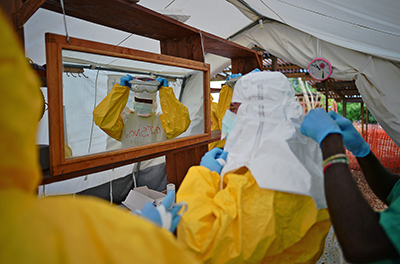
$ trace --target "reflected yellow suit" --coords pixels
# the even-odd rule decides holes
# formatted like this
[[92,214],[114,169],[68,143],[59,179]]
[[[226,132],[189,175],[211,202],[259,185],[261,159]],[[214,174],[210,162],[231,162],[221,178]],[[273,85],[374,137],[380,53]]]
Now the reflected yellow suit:
[[220,175],[202,166],[193,166],[188,172],[177,193],[177,202],[186,201],[189,205],[188,210],[183,216],[177,230],[178,240],[186,245],[188,249],[195,253],[198,259],[206,263],[315,263],[321,255],[324,248],[324,240],[331,226],[328,209],[317,210],[311,197],[264,189],[259,188],[249,170],[245,166],[224,176],[224,188],[220,190]]
[[[227,85],[223,85],[221,89],[218,104],[214,103],[211,103],[211,120],[212,124],[211,129],[212,131],[217,130],[222,128],[222,120],[224,116],[226,111],[230,108],[230,105],[233,93],[233,89]],[[221,148],[223,148],[225,144],[226,140],[224,139],[225,140],[220,140],[209,144],[209,150],[216,147]]]
[[43,107],[39,87],[39,80],[31,70],[15,37],[3,14],[0,11],[0,33],[2,37],[0,44],[0,80],[2,80],[0,102],[0,197],[0,263],[119,263],[196,263],[191,254],[180,247],[171,233],[125,211],[112,206],[98,199],[90,198],[56,197],[39,199],[35,194],[36,189],[42,178],[40,171],[36,146],[36,136],[37,124]]
[[[124,124],[121,114],[127,103],[130,90],[128,86],[122,86],[118,83],[113,86],[111,91],[98,105],[94,110],[93,113],[95,123],[108,135],[116,140],[120,140]],[[179,101],[175,96],[172,88],[162,86],[159,90],[160,103],[163,113],[159,116],[162,127],[168,139],[174,138],[186,131],[190,124],[190,118],[188,108]]]

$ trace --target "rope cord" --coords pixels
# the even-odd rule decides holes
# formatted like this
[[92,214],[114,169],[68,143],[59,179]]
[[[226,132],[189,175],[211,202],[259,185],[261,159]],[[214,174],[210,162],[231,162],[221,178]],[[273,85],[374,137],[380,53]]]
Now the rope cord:
[[64,4],[63,0],[60,0],[61,6],[63,13],[63,18],[65,30],[66,34],[67,42],[71,45],[69,38],[67,27],[66,18],[64,6]]

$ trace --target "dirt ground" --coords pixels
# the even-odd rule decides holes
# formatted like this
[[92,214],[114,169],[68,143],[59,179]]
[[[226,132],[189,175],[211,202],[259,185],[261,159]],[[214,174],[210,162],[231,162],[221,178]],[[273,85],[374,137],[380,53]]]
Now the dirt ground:
[[356,170],[352,170],[353,177],[354,179],[357,183],[359,187],[365,198],[368,202],[374,209],[374,210],[379,211],[385,210],[387,207],[382,201],[378,199],[369,187],[366,181],[362,172]]

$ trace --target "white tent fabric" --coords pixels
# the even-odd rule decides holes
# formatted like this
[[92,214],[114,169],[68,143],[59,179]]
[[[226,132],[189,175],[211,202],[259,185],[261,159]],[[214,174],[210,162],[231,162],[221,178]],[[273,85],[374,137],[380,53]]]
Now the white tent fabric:
[[[370,0],[352,0],[354,1],[340,0],[333,1],[325,0],[304,0],[300,1],[292,0],[246,0],[246,3],[253,9],[263,16],[276,20],[327,42],[346,48],[394,61],[400,61],[400,19],[399,15],[400,7],[400,2],[395,0],[388,0],[383,2]],[[238,0],[228,0],[236,5],[241,5]],[[247,15],[254,21],[254,16],[249,16],[247,12],[243,13]]]
[[398,146],[400,146],[400,106],[397,102],[399,101],[400,91],[398,84],[400,80],[399,70],[400,54],[400,18],[398,14],[400,7],[400,1],[385,1],[385,3],[373,1],[310,1],[279,0],[273,1],[247,0],[248,7],[243,7],[243,1],[233,0],[227,0],[241,10],[243,14],[252,20],[256,20],[262,17],[267,17],[283,23],[267,23],[261,28],[256,26],[231,40],[248,47],[258,45],[274,55],[306,68],[312,59],[322,56],[330,61],[334,69],[331,77],[343,80],[356,80],[356,84],[366,105],[377,120]]
[[391,137],[396,144],[400,146],[400,106],[398,103],[400,96],[400,69],[392,62],[338,46],[318,39],[291,27],[276,22],[265,25],[262,29],[257,26],[235,38],[234,41],[246,46],[257,45],[264,48],[274,55],[306,68],[311,60],[317,57],[323,57],[329,60],[333,67],[333,72],[331,77],[342,80],[350,80],[357,79],[356,84],[366,105],[380,124]]

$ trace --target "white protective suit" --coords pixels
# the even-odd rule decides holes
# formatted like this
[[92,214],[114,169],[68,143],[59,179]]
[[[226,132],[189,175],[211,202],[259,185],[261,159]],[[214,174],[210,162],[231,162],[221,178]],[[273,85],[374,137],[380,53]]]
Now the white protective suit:
[[227,163],[222,172],[223,177],[216,172],[202,166],[194,166],[190,168],[177,193],[177,202],[184,201],[188,203],[188,211],[183,215],[177,231],[178,239],[204,263],[316,263],[323,251],[325,239],[330,229],[331,225],[323,191],[322,156],[318,145],[312,140],[302,135],[299,130],[304,114],[302,107],[296,100],[293,89],[285,76],[276,72],[257,72],[243,76],[236,84],[231,102],[241,102],[237,115],[238,121],[226,141],[225,148],[228,152]]

